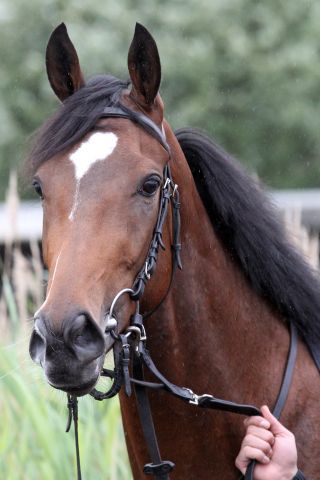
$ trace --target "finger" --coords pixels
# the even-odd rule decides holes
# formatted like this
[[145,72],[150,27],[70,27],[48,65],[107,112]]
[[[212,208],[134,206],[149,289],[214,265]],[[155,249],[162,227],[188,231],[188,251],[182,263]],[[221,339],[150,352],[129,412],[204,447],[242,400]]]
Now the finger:
[[265,419],[270,423],[270,428],[271,432],[275,435],[286,434],[290,433],[289,432],[274,416],[270,411],[268,407],[266,405],[261,407],[261,410]]
[[270,423],[266,418],[259,416],[253,416],[246,418],[244,421],[245,426],[247,427],[250,425],[254,425],[258,427],[263,427],[261,428],[269,429],[270,427]]
[[251,460],[256,460],[259,462],[263,464],[268,464],[270,461],[269,457],[266,456],[261,450],[248,446],[242,448],[241,449],[235,461],[235,464],[238,469],[244,474],[248,465],[249,464]]
[[272,447],[275,441],[275,438],[271,431],[264,428],[258,427],[254,425],[249,425],[246,432],[246,435],[250,434],[255,436],[267,442],[268,442]]
[[258,449],[263,452],[266,456],[271,457],[272,453],[272,448],[269,442],[266,441],[256,436],[251,434],[247,434],[243,439],[241,448],[245,448],[248,447],[256,449]]

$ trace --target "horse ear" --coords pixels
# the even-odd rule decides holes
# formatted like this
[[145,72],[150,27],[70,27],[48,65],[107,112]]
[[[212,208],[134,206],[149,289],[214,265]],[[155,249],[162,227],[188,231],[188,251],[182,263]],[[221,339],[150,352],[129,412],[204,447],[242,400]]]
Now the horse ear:
[[76,50],[68,35],[67,29],[64,23],[62,23],[51,34],[46,51],[46,64],[48,79],[53,90],[60,100],[63,101],[84,85],[84,79],[80,67]]
[[133,39],[128,52],[128,68],[132,84],[131,96],[140,104],[145,107],[151,107],[157,95],[159,89],[161,78],[161,67],[159,55],[156,43],[152,36],[145,27],[138,23],[136,23]]

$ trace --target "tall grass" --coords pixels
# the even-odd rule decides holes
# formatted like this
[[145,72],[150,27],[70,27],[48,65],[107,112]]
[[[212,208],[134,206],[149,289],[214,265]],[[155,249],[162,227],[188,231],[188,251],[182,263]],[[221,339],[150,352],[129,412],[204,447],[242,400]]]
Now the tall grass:
[[[22,340],[0,349],[0,409],[1,413],[0,432],[0,466],[1,478],[8,480],[67,480],[75,478],[75,452],[73,430],[66,434],[65,429],[67,416],[66,395],[55,391],[47,385],[37,369],[26,356],[26,341]],[[101,403],[88,397],[79,399],[79,428],[81,460],[84,480],[127,480],[131,478],[120,419],[118,401],[115,399]]]
[[[40,368],[32,363],[28,353],[28,343],[32,325],[30,319],[36,306],[39,306],[43,298],[43,279],[45,275],[43,271],[37,243],[31,245],[32,257],[26,258],[22,253],[19,243],[12,236],[5,245],[5,255],[0,265],[0,416],[0,479],[13,480],[71,480],[76,478],[75,455],[73,428],[67,435],[65,429],[67,417],[66,395],[51,388],[44,379]],[[114,399],[104,402],[97,402],[89,396],[79,399],[79,436],[83,480],[130,480],[131,476],[125,445],[120,416],[118,400]],[[17,195],[12,186],[7,201],[8,205],[18,205]]]

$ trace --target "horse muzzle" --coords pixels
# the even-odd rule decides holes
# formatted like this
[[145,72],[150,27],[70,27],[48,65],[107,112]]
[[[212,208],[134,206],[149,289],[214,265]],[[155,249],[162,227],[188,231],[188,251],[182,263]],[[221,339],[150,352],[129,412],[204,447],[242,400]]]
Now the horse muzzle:
[[36,317],[34,329],[31,336],[29,350],[32,360],[41,365],[49,384],[55,388],[65,391],[70,394],[80,396],[90,392],[98,380],[105,356],[107,346],[104,333],[97,323],[86,313],[80,313],[71,320],[65,321],[62,328],[59,333],[55,333],[49,325],[49,321],[44,318],[41,314]]

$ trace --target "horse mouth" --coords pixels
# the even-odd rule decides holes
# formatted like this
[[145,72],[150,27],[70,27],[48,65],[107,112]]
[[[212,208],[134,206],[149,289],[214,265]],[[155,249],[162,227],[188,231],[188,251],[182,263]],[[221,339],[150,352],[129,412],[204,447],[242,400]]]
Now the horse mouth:
[[78,386],[62,385],[56,385],[50,382],[49,382],[52,387],[56,389],[61,390],[65,392],[70,395],[80,397],[90,393],[96,384],[99,378],[99,374],[95,379]]

